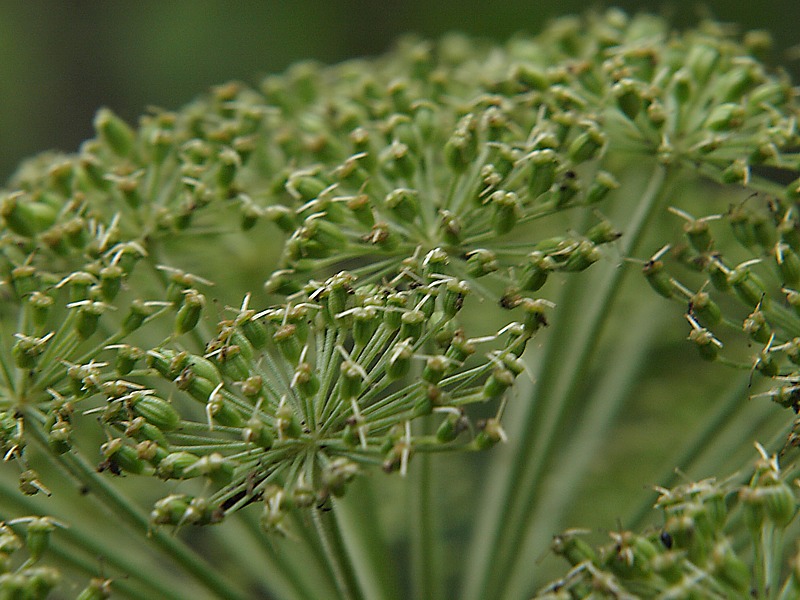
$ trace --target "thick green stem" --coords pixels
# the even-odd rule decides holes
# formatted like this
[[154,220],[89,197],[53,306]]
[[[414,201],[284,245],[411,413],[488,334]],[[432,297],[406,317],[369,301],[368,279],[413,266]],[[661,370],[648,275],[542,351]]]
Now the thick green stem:
[[[589,291],[589,307],[581,309],[583,313],[579,330],[569,337],[563,337],[559,331],[554,332],[543,364],[547,365],[534,389],[535,403],[531,403],[525,419],[520,439],[513,444],[514,464],[490,484],[499,486],[499,497],[490,494],[492,503],[483,513],[487,515],[476,531],[465,596],[472,600],[503,596],[506,583],[514,570],[531,557],[518,555],[521,545],[527,533],[543,474],[542,470],[552,455],[556,433],[561,427],[583,379],[577,375],[585,371],[599,342],[600,335],[610,313],[610,307],[618,292],[627,268],[623,263]],[[657,164],[634,214],[626,228],[620,250],[623,256],[631,256],[641,240],[646,224],[657,208],[665,186],[667,170],[663,165]],[[568,305],[586,299],[565,293],[564,299]],[[538,407],[544,398],[547,402],[542,415]],[[549,376],[560,364],[559,375]],[[571,345],[564,344],[564,339],[572,340]]]
[[313,510],[311,515],[329,566],[333,572],[339,596],[342,600],[365,600],[352,564],[339,528],[334,510],[327,511]]

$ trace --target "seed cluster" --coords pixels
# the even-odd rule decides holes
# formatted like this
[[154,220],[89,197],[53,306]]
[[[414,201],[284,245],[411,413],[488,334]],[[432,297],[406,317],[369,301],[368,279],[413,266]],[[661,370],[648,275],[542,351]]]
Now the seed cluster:
[[[324,505],[370,464],[404,474],[414,453],[485,449],[506,438],[500,421],[511,387],[526,368],[521,357],[528,343],[547,322],[546,283],[590,268],[622,234],[600,210],[613,209],[618,189],[643,160],[676,172],[749,188],[760,195],[723,215],[746,246],[763,249],[762,263],[773,262],[788,297],[800,280],[800,237],[793,203],[800,194],[796,182],[785,189],[764,178],[757,169],[797,170],[797,108],[788,78],[770,73],[756,57],[764,50],[764,36],[748,35],[742,44],[712,25],[683,35],[673,34],[661,20],[612,12],[556,21],[539,37],[519,37],[498,48],[454,35],[434,44],[409,38],[384,58],[325,67],[305,62],[252,88],[236,83],[221,86],[178,112],[153,110],[134,129],[105,108],[95,118],[96,135],[73,156],[43,155],[24,164],[1,199],[0,438],[5,457],[20,464],[22,491],[35,494],[44,485],[26,464],[25,448],[30,439],[46,445],[54,456],[77,452],[79,430],[99,425],[107,438],[100,448],[97,469],[111,475],[147,475],[166,480],[203,479],[204,492],[175,492],[157,502],[152,512],[152,525],[212,524],[245,505],[260,502],[264,529],[283,532],[286,510]],[[690,245],[678,258],[703,273],[720,293],[729,290],[753,309],[743,329],[766,347],[754,367],[775,377],[778,351],[790,357],[800,331],[800,316],[773,300],[747,260],[737,266],[724,259],[703,218],[685,217]],[[648,261],[643,272],[661,295],[689,300],[692,338],[709,358],[720,345],[707,329],[722,319],[703,284],[696,293],[667,275],[660,255]],[[796,380],[790,377],[780,399],[794,407]],[[476,317],[478,306],[495,308],[489,328]],[[221,286],[241,269],[249,287]],[[466,408],[486,404],[479,421]],[[267,258],[281,238],[278,264]],[[244,256],[265,256],[256,270]],[[768,197],[768,211],[750,211]],[[635,204],[616,212],[636,214]]]
[[[592,597],[592,593],[614,598],[698,597],[747,597],[757,592],[752,585],[754,580],[762,583],[770,578],[774,587],[766,591],[787,598],[800,594],[800,557],[792,558],[791,570],[780,581],[772,573],[764,573],[782,559],[774,543],[785,531],[797,512],[798,504],[796,485],[790,485],[782,474],[775,456],[768,456],[761,446],[756,446],[761,456],[755,463],[750,481],[739,486],[710,479],[680,485],[671,489],[657,488],[659,495],[655,505],[663,515],[661,527],[646,535],[628,531],[610,532],[611,543],[596,549],[583,539],[587,531],[571,530],[554,537],[551,549],[573,565],[567,575],[542,589],[534,598],[549,600]],[[754,538],[755,557],[747,556],[735,547],[734,536],[743,527]],[[755,563],[755,580],[748,562]],[[761,586],[757,593],[764,594],[766,590]]]

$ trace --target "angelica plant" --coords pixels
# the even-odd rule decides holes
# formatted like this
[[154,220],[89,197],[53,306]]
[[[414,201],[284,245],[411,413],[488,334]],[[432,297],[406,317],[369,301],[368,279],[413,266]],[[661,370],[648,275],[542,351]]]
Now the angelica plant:
[[[452,35],[435,44],[408,38],[383,58],[328,67],[303,62],[254,86],[223,84],[179,111],[153,110],[134,128],[105,108],[95,118],[96,136],[73,155],[45,154],[23,163],[1,198],[0,431],[8,475],[1,481],[6,524],[48,524],[48,550],[67,573],[61,594],[132,597],[518,598],[532,595],[553,573],[534,565],[553,535],[558,534],[615,419],[640,382],[669,306],[644,283],[685,311],[687,334],[704,358],[742,368],[745,377],[716,414],[701,416],[697,437],[670,464],[686,469],[715,442],[724,455],[752,444],[748,395],[771,418],[753,480],[738,493],[754,532],[765,523],[790,527],[797,500],[772,451],[794,462],[795,436],[782,407],[798,409],[796,285],[799,281],[797,106],[789,77],[760,62],[769,40],[761,31],[740,37],[714,22],[680,35],[659,18],[612,11],[555,21],[537,37],[517,37],[500,47]],[[554,538],[573,568],[541,593],[559,597],[746,593],[790,597],[797,580],[780,572],[787,556],[773,531],[752,536],[754,548],[769,538],[753,572],[733,549],[738,539],[724,515],[692,528],[705,494],[653,472],[667,518],[661,549],[651,533],[613,532],[614,547],[598,554],[571,532]],[[29,540],[30,561],[4,564],[0,587],[12,594],[44,599],[56,583],[55,571],[29,573],[46,553]],[[474,513],[457,525],[471,537],[466,549],[452,549],[441,524],[464,498]],[[716,327],[750,337],[750,346],[731,356]],[[701,483],[717,507],[735,484]],[[714,439],[719,423],[738,423],[741,440]],[[122,553],[115,541],[119,524],[137,544]],[[646,524],[642,507],[623,517],[632,529]],[[776,383],[765,393],[752,387],[756,374]],[[675,220],[685,222],[686,244],[673,240]],[[398,513],[409,512],[408,536],[397,533]],[[780,524],[770,492],[780,489]],[[471,457],[488,450],[489,469]],[[391,550],[406,547],[407,562]]]

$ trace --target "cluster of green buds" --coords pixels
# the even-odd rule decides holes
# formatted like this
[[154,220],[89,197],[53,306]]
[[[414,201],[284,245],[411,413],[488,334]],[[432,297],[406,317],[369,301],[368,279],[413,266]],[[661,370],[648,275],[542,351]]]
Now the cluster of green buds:
[[[786,377],[780,400],[794,406],[799,376],[782,372],[778,358],[793,360],[800,319],[791,304],[800,278],[800,242],[792,203],[800,194],[796,183],[779,190],[758,174],[764,167],[797,170],[797,107],[787,78],[771,73],[754,57],[764,44],[737,41],[711,26],[678,37],[660,19],[610,12],[558,21],[537,37],[516,37],[500,49],[453,35],[436,44],[410,39],[382,59],[326,67],[304,62],[254,88],[224,84],[180,111],[154,111],[133,128],[105,108],[95,118],[96,135],[73,156],[43,155],[22,166],[0,199],[0,337],[0,432],[5,458],[19,463],[25,493],[46,489],[26,462],[25,445],[32,440],[59,461],[81,452],[76,436],[99,425],[105,438],[96,465],[104,476],[133,475],[168,480],[202,479],[207,485],[168,494],[152,509],[152,525],[211,524],[247,504],[260,503],[264,528],[283,532],[286,509],[324,505],[370,464],[404,474],[414,453],[485,449],[506,438],[500,421],[513,385],[526,368],[522,356],[528,342],[547,322],[550,286],[613,257],[621,233],[606,214],[638,216],[640,207],[614,204],[642,160],[768,194],[736,205],[723,218],[748,248],[758,248],[760,265],[774,264],[789,309],[756,276],[753,261],[732,262],[706,230],[709,219],[690,219],[689,246],[678,257],[720,292],[737,296],[752,312],[742,328],[764,348],[754,365],[763,374]],[[723,322],[702,281],[695,289],[668,276],[658,255],[645,265],[645,274],[660,294],[687,302],[692,331],[706,356],[716,356],[720,342],[704,328]],[[467,408],[487,403],[478,422]]]
[[[0,522],[0,598],[23,598],[33,600],[42,600],[48,597],[51,591],[61,583],[62,577],[58,569],[40,563],[48,550],[53,532],[58,528],[64,528],[64,524],[49,516],[28,516]],[[111,580],[96,578],[74,597],[78,600],[101,600],[111,596]]]
[[[785,192],[749,194],[722,213],[697,218],[680,209],[671,209],[684,223],[684,240],[663,248],[645,262],[642,270],[646,279],[657,293],[680,304],[684,308],[689,327],[688,338],[704,359],[723,363],[759,374],[772,383],[772,389],[754,396],[768,398],[796,412],[800,409],[800,397],[795,394],[800,376],[800,298],[800,246],[797,242],[800,225],[796,217],[797,209],[790,186]],[[751,356],[743,358],[740,347],[746,342]]]
[[[608,533],[612,542],[596,548],[586,541],[587,530],[570,530],[554,537],[551,548],[553,552],[567,560],[571,567],[565,576],[543,588],[535,597],[551,600],[595,597],[624,598],[748,598],[753,596],[785,599],[797,597],[800,592],[800,574],[797,557],[784,556],[781,537],[793,521],[798,509],[797,481],[791,484],[781,473],[776,456],[768,456],[763,447],[757,444],[759,454],[749,482],[739,485],[710,479],[682,484],[670,489],[656,488],[658,496],[655,506],[662,515],[660,527],[647,532],[616,531]],[[737,540],[748,533],[754,537],[753,544],[743,549]]]

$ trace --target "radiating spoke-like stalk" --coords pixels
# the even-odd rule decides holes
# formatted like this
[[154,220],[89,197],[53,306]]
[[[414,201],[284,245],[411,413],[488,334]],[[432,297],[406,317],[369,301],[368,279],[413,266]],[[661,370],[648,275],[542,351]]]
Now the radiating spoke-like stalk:
[[[561,365],[559,380],[555,382],[545,375],[537,381],[521,437],[513,444],[514,464],[496,479],[491,477],[490,486],[498,485],[503,492],[500,498],[494,497],[484,512],[473,539],[473,553],[467,576],[466,597],[471,599],[501,597],[511,571],[522,557],[518,555],[521,543],[542,478],[542,469],[552,451],[552,442],[562,420],[569,410],[566,404],[581,382],[577,376],[589,362],[599,342],[599,336],[610,313],[610,307],[619,290],[626,268],[623,264],[607,277],[597,289],[591,289],[591,305],[583,313],[580,330],[573,336],[564,338],[557,330],[551,339],[547,357],[542,364],[548,369]],[[628,227],[620,249],[622,256],[630,256],[638,246],[647,222],[653,215],[666,186],[667,168],[657,164]],[[562,345],[565,339],[571,340],[571,355],[565,357]],[[540,413],[542,402],[547,402],[544,415]],[[574,301],[578,296],[566,296],[566,302]],[[570,312],[561,302],[561,311]],[[547,386],[554,386],[555,392]]]

